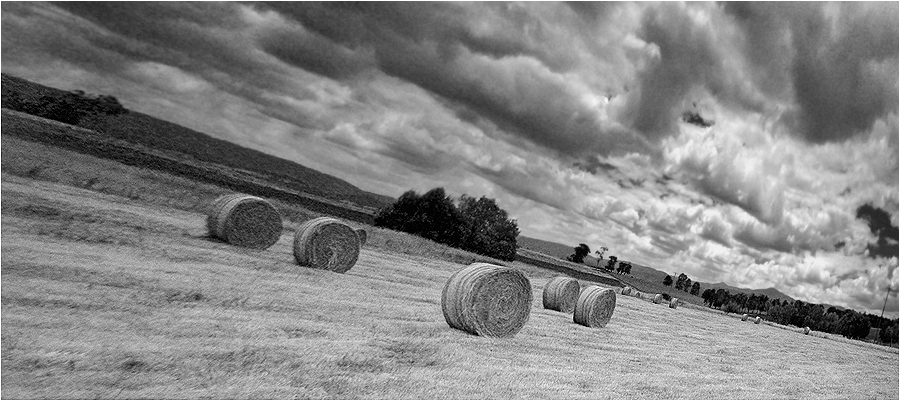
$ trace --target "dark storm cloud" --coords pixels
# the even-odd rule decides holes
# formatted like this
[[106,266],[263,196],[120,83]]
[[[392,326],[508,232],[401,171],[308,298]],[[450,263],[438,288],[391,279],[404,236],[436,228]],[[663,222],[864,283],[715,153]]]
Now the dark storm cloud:
[[[412,83],[489,119],[506,131],[518,134],[542,146],[568,154],[607,153],[611,150],[646,151],[648,146],[633,132],[617,124],[601,122],[596,110],[584,104],[568,83],[557,74],[574,62],[571,55],[562,54],[545,45],[536,45],[544,35],[542,22],[508,4],[461,7],[457,4],[376,3],[335,4],[331,3],[274,3],[271,7],[295,19],[305,27],[347,49],[371,49],[380,71]],[[480,11],[488,15],[496,12],[503,7],[507,32],[481,36],[470,24]],[[310,66],[303,47],[286,45],[279,48],[277,56],[285,61],[295,60],[298,66]],[[341,76],[319,68],[317,71],[329,76]]]
[[850,3],[727,3],[724,9],[733,16],[747,36],[746,47],[748,58],[754,65],[759,86],[771,94],[782,96],[785,88],[792,88],[797,107],[784,116],[784,121],[806,140],[818,143],[845,139],[869,131],[877,120],[897,111],[898,41],[897,2],[872,4]]

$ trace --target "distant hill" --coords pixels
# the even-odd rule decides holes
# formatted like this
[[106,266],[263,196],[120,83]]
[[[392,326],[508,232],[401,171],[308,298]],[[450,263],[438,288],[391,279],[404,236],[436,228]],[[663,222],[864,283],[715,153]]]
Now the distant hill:
[[[651,267],[642,265],[629,261],[632,266],[631,275],[637,287],[645,286],[645,291],[665,292],[671,294],[680,294],[674,287],[666,287],[661,284],[666,275],[670,275],[674,272],[664,272]],[[540,252],[563,260],[568,256],[574,253],[574,247],[579,244],[566,245],[524,236],[520,236],[516,239],[520,247]],[[754,294],[765,295],[772,299],[779,299],[793,301],[795,300],[774,288],[760,289],[749,289],[732,286],[725,283],[708,283],[700,282],[701,290],[722,288],[732,293],[741,292],[749,295]],[[592,256],[585,258],[585,265],[592,266],[597,266],[597,259]],[[606,264],[606,258],[611,255],[607,253],[602,264]],[[620,257],[619,262],[629,260]],[[626,277],[623,281],[630,282]],[[684,297],[683,293],[677,296]]]
[[[102,115],[79,121],[77,125],[111,137],[177,155],[181,158],[199,160],[218,164],[257,175],[285,187],[310,195],[327,199],[373,213],[378,209],[393,202],[394,198],[362,190],[343,180],[296,163],[210,136],[139,112],[130,111],[124,114],[112,115]],[[48,87],[2,73],[2,107],[9,107],[13,96],[32,102],[39,100],[43,96],[61,96],[69,92]]]

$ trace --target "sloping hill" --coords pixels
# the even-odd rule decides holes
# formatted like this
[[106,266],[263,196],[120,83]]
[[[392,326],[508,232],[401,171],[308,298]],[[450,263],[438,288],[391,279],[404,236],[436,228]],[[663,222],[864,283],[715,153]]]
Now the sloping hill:
[[[341,179],[281,158],[231,143],[139,112],[130,111],[124,114],[112,115],[97,115],[78,121],[78,126],[118,139],[168,153],[179,158],[205,161],[252,173],[285,187],[307,194],[332,200],[341,203],[349,203],[359,208],[373,212],[387,204],[393,202],[393,198],[364,191]],[[2,107],[11,107],[13,95],[27,102],[36,102],[43,96],[59,97],[69,93],[58,89],[48,87],[2,73]]]
[[[632,264],[631,277],[621,277],[621,281],[638,288],[643,288],[643,291],[664,292],[682,298],[691,298],[698,301],[700,297],[689,297],[686,293],[676,290],[674,286],[666,287],[661,284],[666,275],[673,275],[673,280],[675,272],[664,272],[651,267],[629,262]],[[563,260],[574,252],[575,243],[570,246],[519,235],[517,240],[520,247],[540,252]],[[771,299],[779,299],[793,301],[795,300],[774,288],[760,289],[749,289],[732,286],[725,283],[710,283],[700,282],[701,290],[722,288],[732,293],[738,293],[766,295]],[[587,256],[584,264],[588,266],[597,266],[597,259],[592,256]],[[629,261],[623,257],[619,257],[619,262]],[[601,263],[606,264],[606,259]]]

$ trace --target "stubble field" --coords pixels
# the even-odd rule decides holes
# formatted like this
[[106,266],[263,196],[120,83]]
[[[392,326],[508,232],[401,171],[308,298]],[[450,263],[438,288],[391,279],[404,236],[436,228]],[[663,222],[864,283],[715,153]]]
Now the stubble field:
[[534,398],[625,399],[898,398],[898,352],[894,349],[804,335],[777,327],[741,322],[739,318],[686,307],[676,309],[621,295],[609,326],[596,330],[574,324],[570,315],[541,308],[542,287],[558,273],[518,262],[508,264],[523,271],[532,283],[534,299],[530,320],[514,339],[493,339],[474,336],[449,328],[441,314],[440,291],[450,275],[478,257],[403,234],[369,227],[369,239],[356,266],[345,275],[296,266],[291,253],[292,227],[315,214],[284,205],[286,230],[277,244],[264,252],[241,249],[207,238],[201,207],[224,190],[132,167],[4,136],[2,186],[2,398]]

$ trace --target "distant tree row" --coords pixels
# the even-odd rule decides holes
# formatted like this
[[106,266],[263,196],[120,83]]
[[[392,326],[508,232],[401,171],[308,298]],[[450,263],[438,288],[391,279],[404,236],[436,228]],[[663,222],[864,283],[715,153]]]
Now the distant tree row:
[[376,226],[405,232],[427,238],[454,247],[503,260],[512,261],[515,257],[519,232],[516,221],[508,218],[507,212],[499,207],[494,200],[483,196],[478,199],[463,194],[458,200],[458,205],[445,192],[443,188],[435,188],[421,195],[411,190],[401,195],[396,202],[381,209],[377,214],[374,221]]
[[[692,295],[699,295],[701,288],[699,282],[693,282],[688,276],[683,273],[680,273],[676,281],[674,279],[675,289],[686,292]],[[664,286],[670,286],[673,284],[673,280],[670,275],[666,275],[662,282]]]
[[842,310],[824,305],[807,303],[800,300],[790,301],[777,299],[769,300],[768,296],[760,294],[731,293],[721,288],[704,290],[701,296],[705,304],[712,308],[717,308],[729,313],[753,313],[765,315],[766,320],[785,325],[792,325],[798,327],[809,327],[813,330],[841,335],[853,339],[862,339],[868,336],[871,328],[883,328],[879,333],[879,340],[884,343],[893,344],[898,343],[898,319],[891,320],[867,313],[862,313],[849,309]]
[[127,111],[114,96],[85,94],[81,91],[73,91],[58,95],[45,95],[36,100],[27,100],[14,91],[3,106],[14,110],[58,121],[72,125],[76,125],[86,118],[97,115],[114,115],[126,113]]
[[[601,247],[601,251],[594,252],[598,255],[597,266],[598,269],[602,267],[608,271],[626,275],[631,273],[632,265],[628,262],[618,262],[617,256],[609,256],[605,265],[601,265],[601,261],[603,260],[603,253],[609,249],[605,247]],[[567,261],[578,263],[584,263],[584,259],[591,253],[591,251],[587,244],[582,243],[575,247],[574,248],[574,253],[566,258]]]

